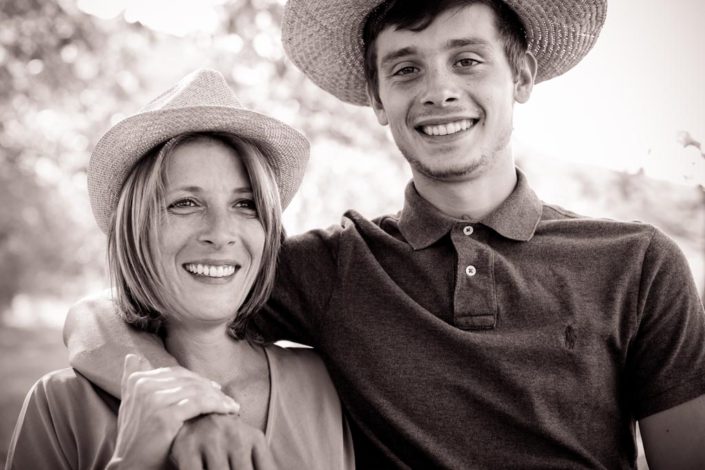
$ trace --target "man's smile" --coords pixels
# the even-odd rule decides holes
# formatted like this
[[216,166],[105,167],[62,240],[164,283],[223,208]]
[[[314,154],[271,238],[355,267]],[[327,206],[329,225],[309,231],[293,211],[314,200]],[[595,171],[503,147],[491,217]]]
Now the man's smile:
[[433,136],[440,136],[454,134],[468,130],[474,126],[477,122],[477,119],[462,119],[440,124],[430,124],[417,126],[417,130],[426,135]]

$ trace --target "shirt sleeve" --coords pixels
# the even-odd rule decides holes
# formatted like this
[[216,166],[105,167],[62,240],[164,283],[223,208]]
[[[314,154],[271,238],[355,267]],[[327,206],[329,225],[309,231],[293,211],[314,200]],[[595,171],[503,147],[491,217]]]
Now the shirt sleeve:
[[267,341],[288,340],[316,347],[320,322],[327,307],[337,278],[337,253],[339,238],[339,227],[334,226],[325,230],[315,230],[289,238],[285,242],[279,254],[274,290],[267,304],[254,320],[256,328]]
[[638,328],[630,346],[627,361],[630,395],[635,398],[633,412],[636,419],[641,419],[655,413],[668,409],[705,394],[705,315],[701,301],[686,259],[674,241],[656,229],[644,256],[637,309]]
[[60,436],[70,435],[69,430],[63,428],[62,422],[54,418],[50,405],[49,391],[46,386],[46,380],[41,379],[32,388],[26,397],[11,440],[6,463],[6,470],[37,469],[35,470],[68,469],[73,468],[66,454]]

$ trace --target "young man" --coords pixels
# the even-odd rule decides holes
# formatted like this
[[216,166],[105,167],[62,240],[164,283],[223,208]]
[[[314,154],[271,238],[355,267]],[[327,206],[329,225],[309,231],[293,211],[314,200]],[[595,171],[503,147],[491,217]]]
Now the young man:
[[[314,346],[325,360],[346,409],[355,440],[359,468],[632,468],[636,460],[635,423],[640,423],[651,468],[705,468],[705,315],[684,257],[672,241],[652,226],[586,218],[541,202],[514,166],[510,145],[514,103],[528,100],[534,83],[560,75],[579,61],[594,44],[605,17],[605,0],[517,0],[369,1],[289,0],[282,35],[288,55],[315,83],[345,101],[372,107],[381,125],[388,125],[413,174],[401,213],[369,220],[350,210],[340,225],[290,238],[281,252],[276,290],[257,327],[269,339],[290,339]],[[120,355],[136,348],[158,365],[173,364],[155,340],[130,333],[113,314],[109,301],[77,304],[67,320],[66,334],[73,365],[112,391],[118,390]]]

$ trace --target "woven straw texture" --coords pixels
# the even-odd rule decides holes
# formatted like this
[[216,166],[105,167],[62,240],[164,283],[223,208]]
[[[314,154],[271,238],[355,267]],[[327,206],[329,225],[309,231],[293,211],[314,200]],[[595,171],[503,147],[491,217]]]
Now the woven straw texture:
[[[346,102],[358,105],[369,105],[363,66],[363,47],[362,32],[365,19],[371,10],[381,4],[384,0],[289,0],[286,6],[282,27],[282,39],[285,51],[292,62],[318,86]],[[594,45],[605,20],[608,0],[505,0],[520,16],[525,26],[529,48],[539,62],[536,83],[561,75],[580,61]]]
[[117,206],[120,191],[128,174],[135,163],[154,147],[182,133],[204,131],[228,132],[256,142],[267,157],[274,171],[283,209],[287,206],[296,192],[302,180],[309,154],[309,141],[298,131],[275,119],[243,108],[221,74],[211,70],[196,70],[142,108],[138,113],[123,120],[110,129],[100,140],[93,151],[88,168],[88,191],[93,213],[101,230],[108,232],[112,214]]

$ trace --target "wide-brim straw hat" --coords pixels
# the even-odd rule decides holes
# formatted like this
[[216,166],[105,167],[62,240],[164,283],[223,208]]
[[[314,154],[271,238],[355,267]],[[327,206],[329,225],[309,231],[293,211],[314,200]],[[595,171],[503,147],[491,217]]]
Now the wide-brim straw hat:
[[[292,62],[319,87],[346,102],[358,105],[369,105],[363,64],[364,58],[363,28],[369,13],[385,0],[289,0],[285,8],[282,30],[282,39],[285,51]],[[593,46],[604,23],[607,7],[607,0],[504,0],[516,12],[523,22],[530,52],[536,57],[538,64],[536,83],[561,75],[579,62]]]
[[287,207],[301,183],[309,155],[309,142],[299,131],[273,118],[244,108],[226,82],[222,74],[213,70],[200,69],[188,75],[133,115],[121,121],[106,132],[94,148],[88,167],[88,191],[93,213],[101,230],[108,234],[112,215],[116,208],[122,186],[134,164],[156,146],[176,136],[184,133],[212,131],[230,133],[244,138],[256,144],[267,158],[274,172],[279,192],[282,208]]

